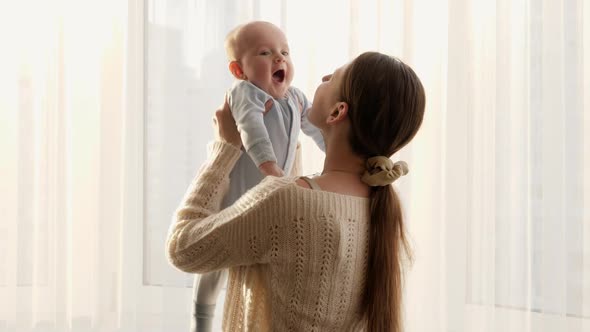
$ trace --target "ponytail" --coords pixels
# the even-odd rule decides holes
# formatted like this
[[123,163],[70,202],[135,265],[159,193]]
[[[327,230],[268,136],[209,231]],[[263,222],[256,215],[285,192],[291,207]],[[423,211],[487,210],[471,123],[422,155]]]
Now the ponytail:
[[[366,52],[357,57],[348,67],[343,76],[341,91],[341,100],[347,103],[349,108],[348,115],[351,127],[349,139],[352,150],[359,156],[366,158],[381,156],[388,158],[393,155],[413,139],[422,123],[425,106],[425,95],[423,86],[413,70],[398,59],[375,52]],[[367,321],[367,332],[401,332],[403,328],[402,309],[402,293],[404,266],[404,259],[412,260],[410,247],[406,238],[400,201],[392,185],[371,187],[370,202],[370,216],[367,275],[363,303],[363,314]]]
[[372,332],[390,331],[395,332],[401,332],[403,327],[402,310],[402,297],[403,269],[402,254],[405,254],[407,258],[411,258],[410,248],[406,239],[400,202],[395,191],[391,185],[380,187],[371,187],[369,242],[369,251],[366,286],[364,301],[364,308],[366,308],[367,331]]

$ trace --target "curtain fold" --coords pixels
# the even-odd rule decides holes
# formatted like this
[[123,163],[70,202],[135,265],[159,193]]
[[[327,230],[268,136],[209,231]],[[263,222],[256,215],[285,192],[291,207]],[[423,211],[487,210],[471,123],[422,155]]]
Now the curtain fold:
[[[4,46],[0,63],[0,331],[188,331],[191,308],[191,276],[175,270],[166,262],[163,244],[173,210],[205,156],[205,144],[212,136],[210,120],[232,80],[226,67],[222,38],[234,25],[253,19],[269,20],[287,32],[296,72],[293,83],[311,98],[321,78],[363,51],[374,50],[397,56],[415,68],[427,91],[427,109],[423,127],[412,143],[393,158],[408,161],[410,174],[397,182],[415,260],[405,279],[405,331],[506,331],[511,332],[590,331],[590,6],[585,0],[361,0],[292,1],[260,0],[186,1],[180,0],[76,1],[62,0],[44,3],[29,1],[0,4],[0,40]],[[306,175],[321,171],[323,155],[310,139],[301,135]],[[218,300],[218,316],[220,320],[223,299]]]

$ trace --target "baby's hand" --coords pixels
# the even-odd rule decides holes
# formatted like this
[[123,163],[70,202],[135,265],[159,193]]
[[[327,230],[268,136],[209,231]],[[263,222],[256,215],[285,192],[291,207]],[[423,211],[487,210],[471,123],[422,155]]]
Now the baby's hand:
[[278,177],[282,177],[284,174],[283,170],[279,167],[278,166],[276,162],[270,161],[268,161],[261,164],[260,163],[259,169],[263,175],[268,176],[270,175]]
[[272,108],[274,104],[274,103],[273,99],[269,99],[265,104],[265,110],[263,114],[266,115]]

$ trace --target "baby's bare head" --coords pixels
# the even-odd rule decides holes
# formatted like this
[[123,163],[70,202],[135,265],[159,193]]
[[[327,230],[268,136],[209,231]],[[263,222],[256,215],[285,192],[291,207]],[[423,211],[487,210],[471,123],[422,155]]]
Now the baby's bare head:
[[283,98],[290,86],[294,73],[289,47],[285,34],[277,27],[270,22],[254,21],[237,27],[228,34],[225,43],[226,52],[229,59],[229,70],[236,79],[248,81],[269,94],[275,98]]
[[225,50],[229,61],[239,61],[247,50],[255,45],[255,41],[262,36],[276,36],[276,38],[283,39],[286,44],[286,37],[280,28],[269,22],[263,21],[255,21],[237,26],[228,33],[225,40]]

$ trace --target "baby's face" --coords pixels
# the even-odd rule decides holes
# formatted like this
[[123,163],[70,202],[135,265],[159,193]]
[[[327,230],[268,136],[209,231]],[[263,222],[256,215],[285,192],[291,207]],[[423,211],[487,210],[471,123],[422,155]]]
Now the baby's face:
[[246,32],[241,42],[243,52],[240,61],[241,66],[247,80],[272,96],[276,99],[284,98],[293,78],[293,67],[289,53],[289,48],[287,40],[281,30],[271,25],[265,24],[259,24],[249,28]]

